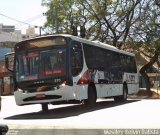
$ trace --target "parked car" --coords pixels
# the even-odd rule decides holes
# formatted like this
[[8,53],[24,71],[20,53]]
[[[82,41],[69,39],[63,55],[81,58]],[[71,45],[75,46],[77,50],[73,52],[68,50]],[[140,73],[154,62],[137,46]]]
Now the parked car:
[[8,126],[5,124],[0,124],[0,135],[5,135],[8,131]]

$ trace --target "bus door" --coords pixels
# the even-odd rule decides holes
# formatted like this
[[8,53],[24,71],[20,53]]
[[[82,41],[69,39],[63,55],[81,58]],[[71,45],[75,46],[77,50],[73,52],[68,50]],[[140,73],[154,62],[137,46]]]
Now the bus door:
[[111,96],[114,96],[118,94],[116,93],[121,93],[122,89],[121,91],[122,77],[122,68],[119,54],[114,52],[111,53],[113,53],[112,56],[112,61],[110,75],[111,73],[111,81],[112,91]]
[[71,54],[70,58],[71,56],[71,68],[73,79],[73,90],[76,90],[76,93],[79,95],[83,95],[83,91],[82,90],[78,90],[77,81],[79,79],[79,75],[81,72],[83,68],[83,56],[82,47],[80,43],[78,42],[73,41],[73,42],[70,52]]

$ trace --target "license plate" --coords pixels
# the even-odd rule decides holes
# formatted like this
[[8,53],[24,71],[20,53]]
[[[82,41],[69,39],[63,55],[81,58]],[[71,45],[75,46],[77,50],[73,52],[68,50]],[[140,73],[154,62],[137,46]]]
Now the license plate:
[[36,98],[43,98],[47,96],[44,94],[38,94],[37,93]]

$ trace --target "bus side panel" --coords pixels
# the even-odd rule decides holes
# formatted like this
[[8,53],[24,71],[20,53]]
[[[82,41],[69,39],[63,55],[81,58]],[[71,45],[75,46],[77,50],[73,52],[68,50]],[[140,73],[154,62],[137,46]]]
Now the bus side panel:
[[128,84],[128,94],[136,94],[139,90],[139,84]]
[[136,73],[124,73],[123,79],[124,80],[122,81],[127,83],[128,90],[128,94],[132,94],[137,93],[139,89],[139,85],[138,74]]
[[98,90],[96,91],[99,91],[99,96],[97,93],[97,97],[99,98],[104,97],[111,97],[121,95],[123,94],[122,88],[123,90],[123,84],[97,84],[96,87]]
[[89,98],[88,97],[88,85],[74,85],[73,88],[73,90],[75,94],[75,99],[77,100],[81,100]]

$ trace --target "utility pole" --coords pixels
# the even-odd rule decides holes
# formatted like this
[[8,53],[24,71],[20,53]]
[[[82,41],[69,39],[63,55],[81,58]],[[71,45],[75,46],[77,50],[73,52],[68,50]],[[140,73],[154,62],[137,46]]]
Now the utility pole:
[[40,37],[42,34],[41,35],[42,30],[42,26],[40,26],[39,29]]
[[[58,35],[59,31],[59,27],[58,16],[58,12],[56,8],[55,9],[55,22],[56,32]],[[54,18],[53,17],[53,19],[54,19]]]

